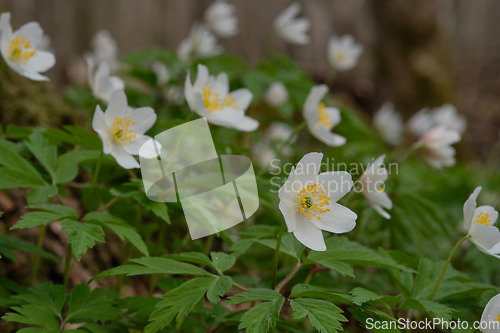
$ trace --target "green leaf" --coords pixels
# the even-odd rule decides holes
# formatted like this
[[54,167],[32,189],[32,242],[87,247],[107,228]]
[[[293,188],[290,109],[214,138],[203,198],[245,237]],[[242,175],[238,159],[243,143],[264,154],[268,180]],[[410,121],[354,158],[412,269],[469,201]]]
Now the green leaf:
[[85,161],[89,161],[98,159],[101,153],[100,151],[92,150],[81,150],[79,151],[71,151],[59,156],[57,164],[57,168],[55,174],[56,184],[60,184],[72,181],[76,177],[78,173],[78,168],[79,164]]
[[445,320],[450,320],[452,316],[452,313],[456,311],[454,309],[442,304],[432,301],[420,299],[412,298],[407,298],[404,302],[400,307],[401,310],[410,309],[416,309],[421,311],[425,311],[434,315],[435,318],[442,318]]
[[51,310],[42,306],[29,304],[16,307],[11,308],[18,313],[9,312],[1,318],[7,321],[20,323],[30,325],[34,325],[39,326],[45,329],[45,331],[39,330],[43,332],[55,330],[54,332],[59,332],[59,325],[54,315]]
[[34,131],[29,137],[29,141],[24,142],[31,152],[40,162],[49,173],[53,181],[55,181],[55,176],[57,161],[57,149],[55,145],[50,144],[48,140],[38,131]]
[[230,277],[226,276],[223,275],[214,279],[213,283],[207,291],[207,299],[212,303],[216,304],[220,302],[220,298],[223,296],[231,289],[232,285],[232,280]]
[[147,247],[140,235],[132,226],[127,225],[125,221],[117,217],[107,213],[97,212],[93,212],[86,214],[82,221],[91,222],[95,222],[106,228],[110,229],[112,231],[122,239],[126,239],[144,255],[149,256],[148,248]]
[[316,298],[323,299],[345,304],[352,305],[353,301],[352,296],[342,291],[337,291],[321,287],[309,285],[301,284],[296,284],[292,289],[290,297],[295,298],[301,297]]
[[18,250],[27,253],[31,253],[36,254],[42,257],[53,261],[57,263],[61,261],[54,255],[39,248],[33,244],[11,236],[0,235],[0,251],[4,256],[13,261],[16,262],[16,258],[14,254],[11,250]]
[[36,203],[41,203],[46,202],[51,198],[55,196],[58,192],[58,190],[57,186],[53,185],[47,185],[43,186],[32,188],[29,192],[27,196],[27,200],[29,204]]
[[87,149],[92,150],[98,150],[102,147],[101,142],[99,138],[96,133],[94,133],[83,127],[66,125],[63,130],[54,128],[46,130],[44,134],[53,143],[57,145],[61,145],[61,143],[65,142],[75,146],[81,146]]
[[353,303],[359,306],[366,302],[379,299],[381,296],[369,290],[359,287],[352,289],[350,293],[353,297]]
[[71,246],[74,254],[77,260],[79,261],[84,253],[86,253],[87,249],[92,248],[96,242],[104,243],[104,233],[102,227],[92,224],[86,223],[82,223],[74,220],[66,219],[62,221],[62,230],[68,232],[69,232],[68,238],[68,242]]
[[205,294],[212,285],[215,278],[210,278],[195,278],[184,283],[180,286],[168,292],[163,296],[161,301],[157,303],[155,310],[149,318],[150,322],[145,328],[144,332],[147,333],[157,332],[167,326],[173,319],[175,317],[177,321],[191,312],[202,299]]
[[172,254],[165,256],[167,257],[175,260],[198,264],[203,266],[207,266],[216,269],[212,261],[207,256],[202,253],[198,252],[182,252],[184,253],[176,254]]
[[51,222],[56,221],[62,220],[66,218],[71,219],[78,219],[78,216],[75,210],[69,207],[60,205],[52,204],[43,204],[39,205],[30,205],[26,207],[32,209],[40,210],[40,212],[31,212],[24,214],[21,218],[15,225],[11,227],[11,230],[17,229],[21,229],[30,228],[42,225],[46,225]]
[[159,218],[163,220],[168,224],[171,223],[167,205],[162,202],[156,202],[151,200],[146,196],[144,192],[137,190],[136,186],[135,189],[131,190],[112,188],[110,191],[111,194],[118,197],[125,197],[132,198],[138,202],[144,208],[152,213]]
[[321,300],[305,298],[298,299],[293,299],[289,301],[293,311],[293,319],[302,319],[307,316],[311,323],[311,325],[321,333],[334,333],[343,330],[341,323],[348,320],[342,315],[342,310],[330,302]]
[[243,314],[238,330],[247,328],[247,332],[267,332],[275,327],[278,319],[281,308],[283,306],[285,299],[281,294],[271,289],[255,288],[246,292],[240,293],[229,298],[228,304],[238,304],[247,302],[262,301],[266,301],[251,308]]
[[34,187],[43,186],[47,185],[41,176],[36,170],[32,173],[27,173],[18,168],[18,170],[5,168],[6,167],[0,167],[0,173],[3,177],[0,177],[0,189],[6,189],[22,187]]
[[116,307],[114,305],[117,295],[114,291],[99,289],[94,289],[90,291],[89,286],[85,284],[81,284],[74,287],[71,292],[68,304],[68,313],[65,320],[73,323],[85,321],[92,321],[97,320],[104,321],[117,319],[122,317],[121,311]]
[[54,316],[62,320],[61,312],[63,307],[66,300],[66,290],[64,286],[60,285],[55,285],[49,282],[45,283],[39,284],[29,289],[29,293],[17,295],[12,298],[19,300],[25,303],[33,305],[37,305],[45,308],[51,311]]
[[141,257],[143,258],[131,259],[129,264],[119,266],[103,272],[94,277],[93,279],[109,276],[118,275],[125,275],[129,276],[151,274],[171,274],[184,275],[207,276],[213,276],[212,274],[196,266],[190,264],[178,262],[171,259],[159,257]]
[[350,242],[346,237],[340,237],[334,236],[325,241],[328,250],[322,252],[312,251],[308,254],[308,259],[314,262],[325,266],[329,268],[335,269],[335,265],[339,262],[346,264],[364,265],[397,269],[404,271],[414,272],[411,269],[399,264],[389,256],[385,256],[354,242]]
[[221,274],[233,266],[236,260],[236,257],[222,252],[211,252],[211,257],[213,264],[217,271]]
[[[4,140],[0,140],[0,165],[2,165],[6,168],[2,168],[2,177],[0,177],[0,188],[22,187],[39,186],[46,184],[45,180],[43,178],[33,166],[13,149],[13,143]],[[7,184],[13,184],[17,181],[25,186],[16,186],[6,187]],[[3,172],[9,170],[6,174]]]

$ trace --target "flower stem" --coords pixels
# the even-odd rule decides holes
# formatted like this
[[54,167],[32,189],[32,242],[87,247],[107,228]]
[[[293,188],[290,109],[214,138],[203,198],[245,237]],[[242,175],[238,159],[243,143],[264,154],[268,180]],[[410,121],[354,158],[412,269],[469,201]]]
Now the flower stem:
[[[304,121],[294,128],[294,129],[290,134],[288,138],[278,147],[276,155],[277,158],[280,158],[283,152],[286,147],[301,130],[306,126],[306,122]],[[267,170],[267,166],[272,162],[270,160],[260,171],[257,175],[257,177],[259,177],[263,175]]]
[[68,248],[66,254],[65,262],[64,275],[64,285],[66,289],[68,288],[69,278],[70,267],[72,256],[72,250],[71,245],[68,244]]
[[101,164],[103,156],[103,151],[101,151],[95,168],[93,177],[92,182],[90,187],[88,196],[86,202],[85,207],[87,207],[90,201],[94,191],[98,176],[100,169]]
[[[31,278],[31,285],[33,285],[35,281],[39,266],[40,262],[40,255],[36,254],[34,258],[32,273]],[[47,226],[43,225],[40,230],[40,232],[38,236],[37,245],[38,249],[42,249]]]
[[280,292],[286,285],[295,275],[304,265],[304,264],[300,262],[300,259],[297,263],[297,264],[287,276],[274,288],[275,291]]
[[276,278],[278,267],[278,262],[279,252],[281,244],[282,237],[285,229],[285,223],[282,223],[279,233],[277,241],[274,259],[274,265],[272,281],[272,288],[274,288],[276,284]]
[[445,264],[436,284],[433,290],[428,298],[429,301],[433,299],[438,289],[439,285],[440,285],[445,274],[447,268],[450,263],[452,258],[454,254],[458,248],[469,236],[468,235],[464,237],[453,247],[453,248],[450,253]]
[[397,159],[399,160],[397,164],[402,165],[411,154],[417,150],[423,147],[423,145],[424,145],[422,141],[416,141],[407,151],[406,149],[406,153],[404,153]]

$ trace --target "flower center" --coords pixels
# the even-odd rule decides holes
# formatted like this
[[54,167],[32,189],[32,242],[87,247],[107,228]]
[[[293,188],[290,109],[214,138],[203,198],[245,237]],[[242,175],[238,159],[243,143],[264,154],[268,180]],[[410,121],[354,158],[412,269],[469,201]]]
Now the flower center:
[[379,185],[377,188],[380,193],[384,193],[384,189],[383,185]]
[[496,321],[499,321],[500,323],[500,314],[498,314]]
[[18,33],[11,41],[7,51],[9,60],[18,64],[25,64],[29,59],[35,55],[36,51],[31,45],[29,40],[26,40],[25,36],[21,36],[20,37]]
[[488,213],[484,214],[482,211],[478,216],[478,218],[472,223],[476,224],[480,224],[484,225],[489,226],[491,225],[491,221],[493,221],[489,218],[489,214]]
[[312,184],[314,185],[309,185],[301,189],[297,196],[297,211],[301,213],[310,220],[311,220],[314,215],[318,220],[322,220],[320,214],[330,211],[330,208],[323,209],[322,207],[330,205],[329,204],[330,197],[324,195],[326,187],[327,186],[321,187],[317,184]]
[[128,143],[132,143],[132,139],[136,138],[136,131],[130,131],[130,127],[135,125],[135,122],[131,122],[130,115],[122,118],[115,118],[115,120],[111,127],[110,132],[113,140],[124,145]]
[[319,114],[318,119],[318,123],[319,123],[324,126],[329,128],[330,127],[333,125],[327,112],[325,108],[325,104],[321,102],[321,103],[318,104],[318,112]]
[[230,94],[227,95],[221,103],[220,93],[212,93],[212,85],[207,85],[202,88],[202,97],[204,105],[208,112],[210,113],[217,110],[221,110],[227,107],[230,108],[238,109],[239,107],[234,97]]
[[346,58],[344,54],[345,53],[338,52],[334,52],[332,56],[335,63],[342,63],[344,62]]

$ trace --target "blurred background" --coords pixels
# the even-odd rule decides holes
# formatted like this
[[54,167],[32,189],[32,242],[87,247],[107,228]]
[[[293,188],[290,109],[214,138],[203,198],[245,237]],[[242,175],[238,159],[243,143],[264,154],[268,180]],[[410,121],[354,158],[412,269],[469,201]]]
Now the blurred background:
[[[303,9],[301,15],[311,19],[311,42],[305,46],[295,46],[276,40],[273,47],[276,51],[289,54],[297,64],[319,82],[323,82],[330,69],[326,54],[327,41],[333,35],[352,34],[365,48],[359,64],[354,70],[340,73],[334,87],[336,93],[344,95],[368,115],[373,114],[384,101],[393,101],[397,108],[406,118],[422,108],[451,103],[468,119],[468,128],[462,144],[468,146],[471,155],[485,159],[497,150],[492,150],[499,139],[500,118],[500,24],[498,20],[500,1],[494,0],[348,0],[302,0]],[[0,0],[0,11],[11,11],[13,29],[29,21],[38,21],[51,39],[51,47],[56,57],[56,66],[47,73],[55,85],[55,93],[61,93],[68,84],[86,85],[86,70],[82,55],[89,50],[92,36],[101,29],[107,29],[116,40],[121,55],[133,50],[160,47],[175,50],[183,39],[187,37],[194,21],[201,20],[204,10],[211,4],[212,0],[98,0],[88,1],[66,0]],[[233,37],[219,40],[227,53],[240,56],[250,65],[256,65],[263,55],[265,42],[274,20],[293,1],[287,0],[230,0],[236,6],[239,23],[239,34]],[[5,98],[7,85],[1,85],[0,96],[4,101],[1,106],[2,114],[9,108]],[[59,109],[59,102],[55,99],[48,102],[49,108]],[[32,101],[33,105],[23,107],[38,110],[40,103]],[[2,123],[16,120],[1,116]],[[53,87],[46,87],[47,92],[53,92]],[[54,122],[64,122],[64,116]]]

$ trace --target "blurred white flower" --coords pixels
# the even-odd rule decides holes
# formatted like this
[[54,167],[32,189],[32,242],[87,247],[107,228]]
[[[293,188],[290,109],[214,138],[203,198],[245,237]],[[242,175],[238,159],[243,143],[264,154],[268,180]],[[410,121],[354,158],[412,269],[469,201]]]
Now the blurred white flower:
[[442,126],[437,126],[426,133],[420,140],[420,142],[424,148],[427,162],[433,167],[439,169],[443,167],[453,166],[455,163],[455,150],[451,145],[460,141],[460,134],[454,130],[449,130]]
[[156,115],[153,109],[149,107],[143,107],[135,109],[128,107],[126,95],[121,89],[112,93],[107,109],[104,113],[98,105],[93,116],[92,128],[97,132],[103,143],[103,153],[109,154],[115,158],[119,165],[126,169],[138,168],[139,164],[132,155],[138,155],[142,145],[151,138],[143,134],[152,127],[156,120]]
[[[258,161],[262,166],[266,166],[276,157],[276,153],[275,149],[289,139],[292,134],[293,130],[290,126],[282,123],[275,122],[268,128],[264,136],[263,140],[257,142],[253,146],[253,153],[256,157]],[[283,156],[288,157],[292,155],[293,151],[290,146],[286,146],[282,149],[281,153]],[[296,142],[297,136],[296,135],[290,140],[290,144]]]
[[420,137],[430,130],[430,129],[434,127],[434,121],[432,116],[429,112],[429,109],[425,108],[412,115],[408,121],[408,127],[409,131],[415,135],[415,136]]
[[270,85],[270,86],[267,91],[266,96],[266,101],[271,105],[275,107],[276,107],[286,102],[289,98],[288,92],[285,86],[280,82],[275,82]]
[[394,145],[398,145],[401,141],[404,128],[401,115],[395,111],[392,103],[386,101],[380,108],[375,115],[373,119],[374,126],[380,133],[387,143]]
[[117,44],[115,40],[112,36],[109,31],[105,30],[99,30],[93,37],[91,41],[92,50],[93,50],[94,61],[97,65],[103,62],[107,62],[113,69],[116,65],[118,51]]
[[[484,309],[483,313],[481,317],[481,322],[480,329],[482,333],[496,333],[500,332],[500,293],[490,299]],[[482,323],[485,322],[485,324]]]
[[307,34],[307,30],[309,29],[310,23],[307,18],[296,18],[301,9],[301,5],[297,2],[291,5],[280,14],[276,19],[274,23],[275,32],[276,32],[278,36],[288,42],[295,44],[303,45],[309,43],[309,37]]
[[30,22],[23,25],[13,33],[10,23],[10,13],[2,13],[0,16],[0,50],[3,58],[8,66],[17,73],[30,79],[36,81],[49,81],[48,77],[41,75],[40,72],[44,72],[54,66],[55,62],[55,58],[53,54],[49,52],[40,49],[39,46],[43,39],[43,31],[37,22]]
[[166,99],[170,102],[177,105],[182,105],[184,101],[184,92],[181,86],[173,85],[166,88],[165,95]]
[[233,4],[230,4],[224,0],[217,0],[209,6],[205,12],[204,18],[207,25],[214,33],[221,37],[230,37],[236,35],[238,32],[238,23],[237,18],[235,14],[235,8]]
[[370,205],[382,216],[387,219],[392,218],[383,208],[390,209],[392,208],[392,203],[385,191],[385,186],[384,182],[387,180],[388,176],[387,170],[384,166],[385,155],[382,155],[375,160],[371,165],[369,165],[359,180],[362,185],[362,190],[365,197]]
[[325,104],[321,100],[328,91],[328,87],[325,85],[317,85],[312,88],[307,97],[303,109],[303,115],[310,131],[317,139],[330,146],[339,146],[345,144],[346,140],[343,136],[338,135],[331,132],[331,129],[339,123],[341,119],[339,110],[334,107],[325,107]]
[[472,242],[483,252],[500,259],[500,232],[497,227],[493,226],[498,218],[498,213],[492,206],[486,205],[477,207],[477,198],[482,188],[478,186],[464,204],[463,208],[464,218],[464,226]]
[[157,79],[157,83],[159,86],[163,86],[167,83],[170,78],[170,73],[167,66],[163,62],[159,61],[154,61],[151,65],[151,69],[155,74]]
[[108,103],[110,99],[113,92],[117,90],[123,90],[125,85],[123,81],[119,77],[115,76],[110,76],[110,68],[107,62],[103,61],[98,64],[97,71],[95,68],[94,57],[87,55],[85,58],[87,65],[87,69],[88,83],[92,91],[93,95],[97,98],[102,100]]
[[336,70],[343,71],[349,70],[353,68],[357,65],[359,56],[360,56],[363,50],[363,46],[356,43],[351,35],[346,35],[340,38],[335,37],[331,37],[328,43],[327,52],[328,59],[330,63]]
[[431,109],[426,108],[416,113],[408,120],[408,127],[410,132],[419,137],[427,132],[434,127],[438,126],[442,126],[450,130],[453,130],[461,134],[465,131],[466,125],[466,120],[464,116],[458,114],[456,108],[450,104],[445,104],[443,106]]
[[307,153],[292,170],[286,182],[280,189],[278,194],[280,199],[279,208],[283,215],[289,232],[293,232],[298,241],[314,251],[325,251],[326,247],[321,230],[336,233],[344,233],[352,230],[356,224],[357,215],[349,209],[336,202],[351,190],[353,183],[350,174],[342,171],[326,172],[319,174],[323,153]]
[[220,73],[217,78],[210,76],[206,66],[199,64],[196,81],[192,85],[189,71],[187,74],[185,85],[185,97],[191,110],[195,112],[202,117],[206,117],[208,122],[221,126],[237,129],[243,131],[254,131],[259,125],[258,121],[245,115],[246,110],[250,104],[253,94],[247,89],[239,89],[230,93],[229,92],[228,76],[224,73]]
[[434,109],[433,110],[433,116],[434,124],[446,127],[447,129],[454,130],[461,134],[463,134],[465,130],[466,126],[466,120],[464,116],[458,114],[456,108],[450,104],[446,104],[442,106]]
[[195,58],[200,58],[213,56],[222,53],[222,46],[217,45],[217,40],[215,36],[204,26],[195,24],[192,28],[189,37],[182,41],[177,50],[178,55],[181,59],[186,61],[191,60]]

